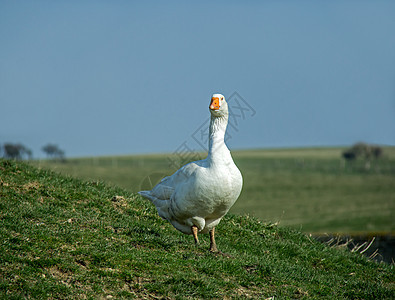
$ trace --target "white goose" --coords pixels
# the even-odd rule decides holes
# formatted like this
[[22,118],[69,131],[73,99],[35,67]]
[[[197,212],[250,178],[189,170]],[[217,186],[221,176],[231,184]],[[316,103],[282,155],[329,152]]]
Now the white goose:
[[192,162],[185,165],[172,175],[164,178],[150,191],[140,191],[139,194],[148,199],[156,206],[159,216],[167,220],[177,229],[186,234],[193,234],[195,243],[199,243],[197,233],[210,233],[210,251],[217,252],[214,234],[215,227],[230,209],[239,196],[242,188],[242,175],[234,163],[229,150],[224,142],[225,133],[228,121],[228,106],[223,95],[219,94],[213,94],[209,108],[211,113],[211,119],[209,131],[209,147],[207,159]]

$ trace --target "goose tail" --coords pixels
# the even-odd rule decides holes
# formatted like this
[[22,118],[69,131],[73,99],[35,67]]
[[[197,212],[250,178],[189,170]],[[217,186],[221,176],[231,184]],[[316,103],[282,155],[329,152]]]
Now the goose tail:
[[151,191],[141,191],[137,193],[151,201],[155,206],[157,210],[160,217],[164,219],[169,220],[170,218],[168,210],[169,202],[169,200],[166,200],[160,199],[152,195]]

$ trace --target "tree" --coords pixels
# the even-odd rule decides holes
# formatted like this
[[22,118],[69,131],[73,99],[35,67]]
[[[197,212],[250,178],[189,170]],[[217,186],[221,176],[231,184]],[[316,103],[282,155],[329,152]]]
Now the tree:
[[375,158],[377,159],[381,157],[383,153],[383,152],[382,148],[378,146],[374,146],[373,148],[372,146],[372,153],[374,157]]
[[25,158],[30,159],[32,158],[32,151],[28,148],[22,144],[18,144],[6,143],[3,147],[4,157],[10,159],[21,159]]
[[52,144],[48,144],[42,147],[42,151],[46,153],[49,158],[55,159],[64,160],[65,154],[66,153],[57,146],[58,145]]
[[5,158],[14,159],[20,159],[21,157],[20,151],[18,147],[16,145],[8,143],[7,143],[5,144],[4,145],[4,156]]
[[370,169],[371,158],[372,159],[373,158],[377,159],[381,157],[383,153],[382,147],[367,144],[365,143],[360,142],[355,144],[350,148],[346,150],[342,153],[343,158],[349,161],[351,161],[360,158],[365,160],[365,169]]
[[343,158],[349,161],[356,159],[356,154],[349,150],[347,150],[342,153]]

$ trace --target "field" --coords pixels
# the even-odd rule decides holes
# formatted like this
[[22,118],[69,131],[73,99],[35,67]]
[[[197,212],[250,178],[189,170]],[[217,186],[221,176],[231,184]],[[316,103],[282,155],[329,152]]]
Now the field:
[[192,237],[178,232],[167,222],[158,217],[155,208],[147,201],[133,193],[117,187],[111,187],[96,181],[83,181],[44,170],[40,170],[24,163],[0,159],[0,299],[236,299],[395,299],[394,265],[373,262],[359,253],[347,251],[343,245],[330,246],[316,241],[308,235],[247,216],[228,214],[217,227],[217,246],[227,255],[210,253],[208,237],[200,235],[201,245],[195,245]]
[[[233,158],[243,174],[244,184],[242,194],[230,212],[237,214],[248,214],[265,221],[293,227],[303,232],[318,233],[372,233],[395,232],[395,147],[384,147],[384,157],[377,160],[372,160],[369,167],[364,160],[346,162],[341,158],[342,148],[275,149],[265,150],[232,151]],[[32,163],[41,168],[48,168],[66,174],[85,179],[103,181],[123,188],[131,192],[152,188],[163,176],[170,175],[181,165],[187,162],[188,157],[179,157],[169,154],[145,155],[70,159],[63,163],[43,160]],[[204,158],[206,154],[202,153],[199,158]]]

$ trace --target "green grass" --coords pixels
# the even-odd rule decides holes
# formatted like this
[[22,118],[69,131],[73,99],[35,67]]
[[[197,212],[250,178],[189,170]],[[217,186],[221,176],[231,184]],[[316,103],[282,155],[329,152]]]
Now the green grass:
[[[233,151],[233,156],[244,177],[244,185],[242,193],[231,212],[237,214],[249,214],[265,221],[293,227],[304,232],[325,233],[395,232],[395,147],[384,147],[384,158],[371,162],[370,170],[365,168],[365,161],[359,160],[348,164],[340,158],[343,148],[321,148]],[[71,159],[66,163],[57,163],[49,161],[33,162],[36,166],[53,169],[62,173],[90,180],[101,180],[134,192],[144,189],[149,189],[164,176],[172,174],[178,166],[186,161],[178,161],[177,156],[168,154]],[[203,158],[206,154],[202,153],[199,157]],[[176,166],[171,165],[176,161]]]
[[208,237],[201,237],[201,245],[195,247],[192,237],[179,233],[171,225],[159,218],[153,205],[132,192],[95,181],[84,181],[59,175],[50,171],[37,169],[30,165],[0,159],[0,297],[10,299],[31,298],[35,299],[112,298],[169,298],[174,299],[197,298],[267,298],[382,299],[395,298],[395,281],[394,266],[372,262],[358,253],[352,253],[344,249],[326,246],[295,230],[263,222],[251,217],[228,214],[217,227],[218,248],[232,257],[210,254]]

